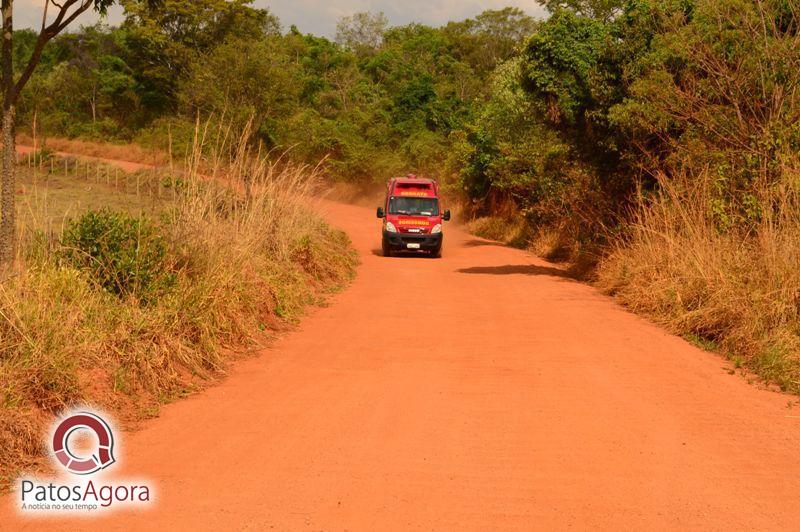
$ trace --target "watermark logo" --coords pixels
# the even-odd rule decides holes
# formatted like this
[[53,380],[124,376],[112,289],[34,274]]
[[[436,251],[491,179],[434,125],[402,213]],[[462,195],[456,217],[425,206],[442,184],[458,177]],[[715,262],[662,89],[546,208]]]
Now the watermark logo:
[[47,479],[24,477],[19,480],[15,496],[15,504],[21,514],[26,517],[45,515],[89,516],[121,508],[145,508],[151,505],[153,497],[153,486],[149,481],[112,478],[108,472],[109,467],[116,463],[114,431],[108,417],[83,409],[66,413],[54,423],[48,438],[57,472],[62,471],[57,478]]
[[[80,475],[88,475],[106,468],[115,462],[113,454],[113,434],[108,424],[100,417],[92,413],[82,412],[70,416],[62,421],[55,429],[52,442],[53,449],[56,458],[67,471]],[[99,442],[95,453],[85,458],[78,457],[70,450],[69,443],[70,436],[78,430],[88,430],[93,432]]]

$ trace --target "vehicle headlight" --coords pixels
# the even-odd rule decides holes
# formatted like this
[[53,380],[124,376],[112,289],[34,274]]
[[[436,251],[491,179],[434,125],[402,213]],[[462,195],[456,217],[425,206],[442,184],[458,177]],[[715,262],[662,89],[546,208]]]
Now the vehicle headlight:
[[442,225],[443,224],[438,224],[434,226],[431,231],[431,234],[437,234],[441,233],[443,228]]
[[396,233],[397,233],[397,230],[393,223],[387,221],[385,224],[385,229],[387,232]]

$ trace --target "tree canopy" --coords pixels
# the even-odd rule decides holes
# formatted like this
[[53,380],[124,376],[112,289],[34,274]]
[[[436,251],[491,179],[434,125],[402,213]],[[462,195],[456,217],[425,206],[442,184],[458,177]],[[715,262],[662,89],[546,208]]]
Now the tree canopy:
[[[382,13],[359,13],[340,19],[336,40],[300,33],[295,27],[283,32],[276,17],[247,0],[160,1],[124,0],[125,21],[119,28],[98,25],[60,36],[41,52],[41,65],[19,107],[23,122],[31,125],[34,114],[49,134],[152,142],[169,123],[173,132],[188,129],[197,116],[223,115],[240,122],[254,120],[260,143],[313,164],[324,158],[331,178],[376,183],[397,172],[419,171],[440,178],[449,189],[469,197],[477,208],[511,200],[531,219],[545,220],[585,206],[612,210],[638,187],[655,186],[649,175],[688,165],[717,164],[726,180],[717,189],[728,218],[738,216],[750,182],[776,173],[777,155],[798,144],[797,131],[776,117],[793,116],[792,90],[797,71],[793,43],[798,29],[796,0],[770,0],[754,5],[731,0],[541,0],[553,15],[538,21],[515,8],[485,11],[471,18],[435,27],[417,24],[390,26]],[[35,32],[18,31],[14,52],[18,65],[36,48]]]

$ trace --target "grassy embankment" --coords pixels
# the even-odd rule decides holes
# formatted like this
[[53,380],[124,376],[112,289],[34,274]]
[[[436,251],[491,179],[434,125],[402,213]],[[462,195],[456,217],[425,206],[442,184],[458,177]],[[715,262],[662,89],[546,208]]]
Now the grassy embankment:
[[722,230],[709,207],[711,179],[687,180],[683,183],[663,180],[660,193],[639,201],[635,212],[621,231],[603,235],[607,245],[584,253],[560,231],[531,228],[520,218],[512,215],[476,218],[467,224],[474,234],[528,250],[551,260],[564,261],[576,276],[592,282],[628,307],[704,349],[717,352],[730,359],[736,367],[794,394],[800,394],[800,227],[800,193],[795,180],[786,179],[783,186],[760,193],[760,208],[765,215],[758,225],[747,232]]
[[[0,280],[0,487],[21,469],[35,467],[42,461],[44,428],[55,412],[74,403],[91,403],[114,413],[123,423],[155,415],[159,405],[199,389],[223,374],[228,363],[247,348],[256,346],[297,319],[307,305],[323,303],[327,294],[345,284],[353,273],[356,260],[345,234],[330,228],[308,205],[317,181],[314,172],[304,166],[276,166],[247,150],[243,142],[231,144],[215,139],[197,147],[180,176],[161,175],[155,187],[136,189],[137,176],[125,175],[121,183],[102,171],[59,176],[62,161],[55,165],[57,174],[35,174],[23,164],[20,188],[21,241],[16,268]],[[215,179],[200,178],[199,168],[216,168]]]
[[635,311],[641,313],[702,347],[723,353],[738,367],[745,367],[769,382],[795,394],[800,393],[800,242],[800,182],[795,178],[760,194],[760,209],[764,213],[759,223],[747,231],[721,231],[708,206],[711,180],[701,179],[686,183],[663,180],[660,194],[643,201],[631,224],[628,238],[616,241],[597,269],[598,285]]

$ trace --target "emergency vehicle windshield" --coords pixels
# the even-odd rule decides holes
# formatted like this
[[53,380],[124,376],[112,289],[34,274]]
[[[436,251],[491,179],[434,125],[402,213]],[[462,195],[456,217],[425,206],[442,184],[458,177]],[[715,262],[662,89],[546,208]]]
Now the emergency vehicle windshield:
[[434,198],[406,197],[392,197],[389,203],[389,214],[425,216],[439,216],[439,204],[438,199]]

